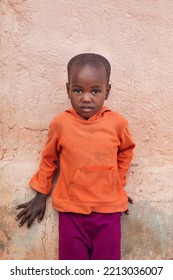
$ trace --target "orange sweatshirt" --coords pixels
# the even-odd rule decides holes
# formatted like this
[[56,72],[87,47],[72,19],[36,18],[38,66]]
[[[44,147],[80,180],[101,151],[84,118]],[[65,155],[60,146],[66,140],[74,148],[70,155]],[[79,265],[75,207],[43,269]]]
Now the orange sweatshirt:
[[52,187],[52,182],[57,166],[58,157],[60,157],[60,172],[58,180],[53,192],[53,205],[56,210],[63,212],[73,212],[87,214],[94,212],[108,213],[125,211],[128,207],[128,197],[123,187],[126,182],[126,176],[132,157],[135,145],[131,138],[128,128],[127,122],[118,112],[113,112],[105,106],[99,112],[87,120],[78,115],[74,109],[70,109],[55,117],[51,123],[47,142],[43,151],[39,171],[33,177],[30,182],[30,186],[37,191],[46,194],[50,194]]

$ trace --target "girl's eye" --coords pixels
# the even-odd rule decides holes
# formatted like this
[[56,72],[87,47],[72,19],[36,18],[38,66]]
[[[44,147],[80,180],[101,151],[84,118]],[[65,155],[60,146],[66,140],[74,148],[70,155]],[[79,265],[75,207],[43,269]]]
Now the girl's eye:
[[78,94],[81,94],[82,92],[83,91],[79,89],[75,89],[74,92]]
[[101,91],[98,89],[94,89],[92,92],[92,94],[96,95],[97,94]]

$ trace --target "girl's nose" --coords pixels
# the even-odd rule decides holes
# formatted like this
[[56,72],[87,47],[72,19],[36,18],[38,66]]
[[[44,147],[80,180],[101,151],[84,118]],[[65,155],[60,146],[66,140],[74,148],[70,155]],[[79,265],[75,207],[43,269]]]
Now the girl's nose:
[[85,102],[91,102],[91,94],[87,92],[85,93],[83,93],[82,96],[82,101]]

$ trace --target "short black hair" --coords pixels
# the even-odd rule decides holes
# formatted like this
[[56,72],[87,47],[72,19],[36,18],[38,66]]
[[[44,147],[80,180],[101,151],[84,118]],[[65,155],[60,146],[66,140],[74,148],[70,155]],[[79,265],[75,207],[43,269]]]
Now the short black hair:
[[71,59],[68,63],[67,67],[68,79],[69,81],[70,77],[71,71],[74,66],[80,66],[89,65],[95,67],[99,67],[103,66],[105,69],[107,81],[108,83],[109,81],[111,70],[111,66],[108,60],[103,56],[98,54],[92,53],[83,53],[78,55],[77,55],[72,58]]

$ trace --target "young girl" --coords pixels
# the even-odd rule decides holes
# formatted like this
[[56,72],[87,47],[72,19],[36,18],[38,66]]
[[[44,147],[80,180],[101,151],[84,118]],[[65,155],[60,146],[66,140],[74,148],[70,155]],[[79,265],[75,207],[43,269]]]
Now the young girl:
[[[50,129],[47,142],[43,151],[39,170],[33,177],[30,182],[30,186],[37,191],[36,196],[30,202],[19,205],[17,209],[24,208],[16,217],[17,220],[21,219],[19,226],[22,226],[26,221],[29,228],[36,217],[40,223],[44,215],[46,204],[46,198],[50,194],[52,187],[52,181],[57,168],[57,161],[60,156],[60,172],[58,181],[53,192],[53,206],[59,213],[59,259],[64,259],[69,260],[76,259],[113,260],[120,259],[120,243],[121,239],[120,218],[121,212],[127,211],[128,205],[128,197],[124,189],[126,181],[126,176],[132,158],[135,145],[129,133],[127,121],[118,112],[113,112],[108,108],[104,106],[104,101],[108,99],[111,87],[109,80],[111,67],[107,59],[100,55],[89,53],[85,53],[73,57],[68,64],[68,81],[66,85],[68,97],[71,102],[72,108],[67,110],[53,119],[50,125]],[[129,202],[133,202],[129,197]]]

